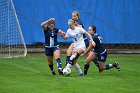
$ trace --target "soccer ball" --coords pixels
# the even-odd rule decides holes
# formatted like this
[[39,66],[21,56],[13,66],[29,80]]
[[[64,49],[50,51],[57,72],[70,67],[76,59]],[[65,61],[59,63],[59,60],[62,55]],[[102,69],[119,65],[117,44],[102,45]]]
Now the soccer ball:
[[64,68],[63,71],[63,75],[65,76],[69,76],[71,72],[71,69],[69,68]]

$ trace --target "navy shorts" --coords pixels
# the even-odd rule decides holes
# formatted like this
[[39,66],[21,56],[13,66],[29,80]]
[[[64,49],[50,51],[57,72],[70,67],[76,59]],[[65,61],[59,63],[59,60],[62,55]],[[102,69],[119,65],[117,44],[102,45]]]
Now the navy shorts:
[[60,48],[58,47],[45,47],[45,55],[48,56],[53,56],[53,54],[56,50],[60,50]]
[[97,58],[94,60],[92,61],[99,62],[105,62],[107,58],[107,52],[106,51],[102,54],[97,54]]

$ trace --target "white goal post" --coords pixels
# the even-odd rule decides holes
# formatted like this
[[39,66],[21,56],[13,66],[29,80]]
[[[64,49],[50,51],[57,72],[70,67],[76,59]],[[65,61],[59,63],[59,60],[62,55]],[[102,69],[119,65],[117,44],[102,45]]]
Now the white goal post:
[[22,57],[26,56],[27,52],[27,50],[24,39],[22,33],[18,19],[12,0],[0,0],[0,58],[7,58],[18,57]]

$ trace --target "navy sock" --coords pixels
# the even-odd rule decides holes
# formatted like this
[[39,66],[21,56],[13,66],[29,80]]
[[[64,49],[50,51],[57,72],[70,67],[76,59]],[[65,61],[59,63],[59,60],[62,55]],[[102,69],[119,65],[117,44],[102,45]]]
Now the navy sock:
[[99,65],[97,61],[95,60],[93,60],[94,64],[99,68]]
[[70,56],[67,56],[66,59],[66,64],[68,64],[70,60]]
[[84,67],[84,75],[88,75],[87,74],[89,68],[89,64],[85,64]]
[[106,64],[105,67],[106,65],[106,70],[107,70],[113,67],[112,64]]
[[53,64],[49,65],[50,70],[53,72],[54,71]]
[[74,63],[75,58],[71,59],[73,60],[69,60],[69,62],[72,66]]
[[78,52],[77,55],[75,58],[77,60],[80,55],[79,54]]
[[75,60],[79,57],[79,52],[78,54],[77,52],[73,54],[70,58],[70,62],[68,62],[72,65],[73,65]]
[[58,68],[62,68],[62,64],[60,58],[58,58],[56,59],[57,65]]

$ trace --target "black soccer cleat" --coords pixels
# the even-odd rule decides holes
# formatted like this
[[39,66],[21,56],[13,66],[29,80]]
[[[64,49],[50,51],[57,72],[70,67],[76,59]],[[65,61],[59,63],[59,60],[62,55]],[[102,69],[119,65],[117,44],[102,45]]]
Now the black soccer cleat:
[[120,66],[118,62],[117,62],[113,64],[113,68],[114,67],[119,70],[117,71],[120,71]]
[[63,75],[63,70],[62,69],[58,69],[58,71],[59,75]]
[[56,75],[55,71],[52,71],[52,75]]
[[103,72],[103,70],[99,69],[99,73]]
[[84,73],[80,73],[79,76],[84,76]]

